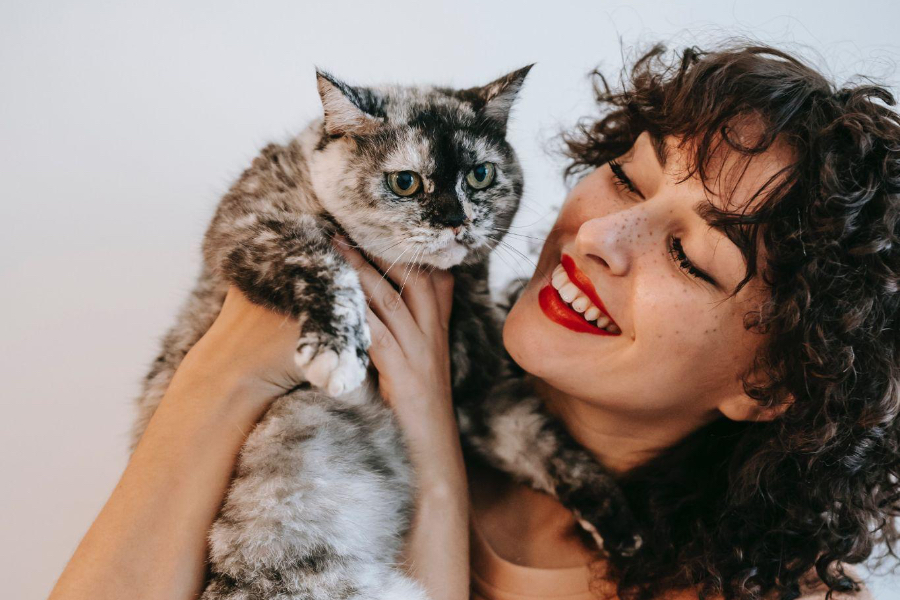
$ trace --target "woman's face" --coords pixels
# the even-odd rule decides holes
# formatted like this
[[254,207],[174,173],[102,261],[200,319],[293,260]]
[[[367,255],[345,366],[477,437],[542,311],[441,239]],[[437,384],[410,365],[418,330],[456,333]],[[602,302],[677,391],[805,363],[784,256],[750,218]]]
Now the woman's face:
[[[696,177],[680,183],[687,156],[667,139],[665,166],[661,164],[654,140],[645,132],[626,155],[617,160],[619,169],[607,164],[587,175],[572,189],[542,250],[535,274],[511,311],[504,328],[504,342],[514,361],[557,391],[601,408],[643,419],[682,419],[702,424],[722,413],[733,419],[761,419],[755,403],[744,395],[741,383],[763,338],[744,329],[743,316],[758,304],[762,289],[754,279],[734,298],[726,299],[747,272],[742,253],[723,233],[710,227],[694,208],[709,202],[732,211],[743,204],[783,164],[786,156],[778,147],[752,160],[725,208],[723,199],[706,193]],[[612,319],[604,332],[596,324],[605,324],[604,312]],[[615,179],[616,169],[633,186]],[[594,317],[601,308],[601,318],[590,322],[584,317]],[[728,173],[728,156],[722,173]]]

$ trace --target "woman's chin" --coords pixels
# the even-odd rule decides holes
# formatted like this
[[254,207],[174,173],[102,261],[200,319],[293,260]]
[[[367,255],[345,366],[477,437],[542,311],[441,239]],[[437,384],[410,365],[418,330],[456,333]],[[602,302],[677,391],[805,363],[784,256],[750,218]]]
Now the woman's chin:
[[523,292],[511,309],[504,323],[502,334],[504,346],[512,359],[525,371],[538,377],[545,377],[549,363],[553,363],[556,356],[565,359],[565,343],[560,336],[566,330],[554,331],[555,328],[561,328],[546,317],[539,308],[537,286],[532,282]]

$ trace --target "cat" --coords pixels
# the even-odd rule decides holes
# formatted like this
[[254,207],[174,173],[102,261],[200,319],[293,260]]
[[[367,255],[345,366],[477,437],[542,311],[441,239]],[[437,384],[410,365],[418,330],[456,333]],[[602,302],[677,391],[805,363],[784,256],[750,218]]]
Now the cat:
[[210,532],[210,577],[202,599],[251,598],[387,598],[425,599],[425,592],[396,566],[401,542],[410,525],[415,482],[398,425],[378,394],[374,376],[367,376],[369,333],[365,320],[366,301],[354,270],[332,246],[332,236],[340,233],[370,257],[452,270],[455,280],[450,335],[454,400],[465,448],[524,482],[560,498],[604,547],[627,552],[636,545],[630,512],[613,481],[585,450],[579,448],[533,396],[523,398],[503,355],[499,316],[488,289],[488,256],[510,226],[524,189],[521,168],[506,135],[508,115],[530,65],[481,87],[459,90],[436,87],[357,87],[318,70],[317,85],[325,114],[286,144],[268,144],[222,198],[203,240],[203,266],[197,283],[145,379],[134,436],[136,444],[184,356],[216,319],[229,284],[237,287],[252,301],[299,320],[302,326],[295,359],[308,381],[275,400],[243,445],[229,492]]

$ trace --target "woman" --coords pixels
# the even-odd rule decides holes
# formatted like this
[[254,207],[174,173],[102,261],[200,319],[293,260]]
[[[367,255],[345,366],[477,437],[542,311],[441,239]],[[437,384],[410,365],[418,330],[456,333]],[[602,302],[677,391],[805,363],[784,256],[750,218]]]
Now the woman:
[[[568,196],[528,283],[509,313],[504,329],[504,346],[533,387],[579,442],[616,474],[644,529],[644,546],[632,557],[597,555],[562,505],[474,462],[464,465],[450,400],[446,333],[453,279],[445,273],[420,273],[399,296],[363,258],[344,247],[371,299],[372,360],[379,372],[382,395],[393,406],[404,429],[421,483],[415,521],[407,546],[408,568],[436,598],[464,598],[470,594],[470,532],[472,589],[476,597],[661,598],[671,591],[683,598],[823,598],[830,589],[867,597],[844,565],[863,561],[878,542],[894,543],[900,457],[900,354],[897,335],[900,274],[900,124],[889,93],[875,85],[834,89],[822,76],[788,55],[770,48],[738,47],[707,53],[689,49],[671,64],[657,47],[636,62],[622,90],[613,93],[599,75],[598,100],[604,113],[566,138],[571,174],[583,175]],[[299,325],[252,304],[232,289],[214,326],[186,357],[111,498],[79,547],[51,598],[155,597],[189,598],[199,590],[204,576],[205,536],[223,497],[240,443],[271,400],[294,384],[293,350]],[[578,279],[612,319],[605,336],[570,306],[575,293],[565,279]]]

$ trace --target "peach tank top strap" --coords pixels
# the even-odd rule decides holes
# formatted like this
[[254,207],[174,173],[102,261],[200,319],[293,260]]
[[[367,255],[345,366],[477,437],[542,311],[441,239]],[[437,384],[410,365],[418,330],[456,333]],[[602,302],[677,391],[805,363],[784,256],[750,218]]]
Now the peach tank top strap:
[[[587,565],[567,568],[540,568],[517,565],[499,556],[489,545],[477,526],[474,519],[470,517],[470,544],[471,600],[597,600],[598,596],[590,591],[591,569]],[[825,589],[811,571],[810,579],[803,588],[804,594],[799,600],[821,600],[825,595]],[[835,593],[832,600],[874,600],[868,588],[864,585],[860,593]],[[668,600],[696,600],[696,593],[684,591],[667,594]],[[844,565],[845,572],[858,581],[862,579],[852,566]],[[597,584],[604,588],[613,584],[601,581]],[[811,585],[814,580],[818,585]]]
[[471,600],[596,600],[596,596],[589,589],[591,574],[589,566],[550,569],[521,566],[508,561],[499,556],[489,545],[475,524],[474,519],[470,519]]

